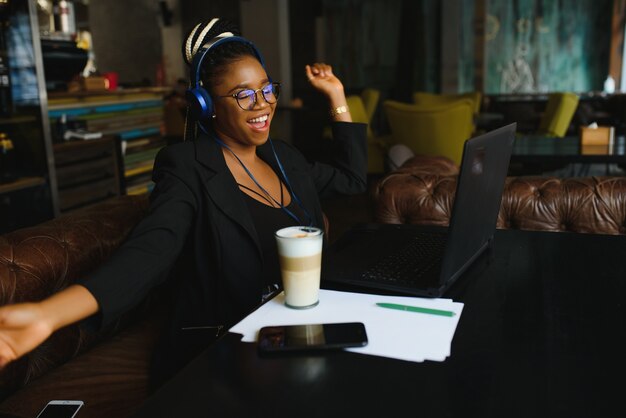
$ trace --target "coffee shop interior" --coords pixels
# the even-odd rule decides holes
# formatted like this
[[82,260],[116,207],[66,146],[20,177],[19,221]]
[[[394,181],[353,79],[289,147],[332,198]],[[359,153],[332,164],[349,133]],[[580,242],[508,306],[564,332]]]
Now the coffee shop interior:
[[[515,137],[496,227],[499,232],[532,233],[571,237],[605,235],[619,240],[626,232],[626,46],[626,0],[307,0],[0,0],[0,235],[0,305],[40,299],[72,283],[108,258],[148,211],[154,159],[162,147],[183,141],[189,72],[180,51],[184,38],[196,23],[219,17],[235,22],[263,53],[272,80],[281,81],[281,93],[269,136],[290,143],[310,161],[331,161],[332,142],[328,104],[306,79],[305,64],[327,62],[343,83],[352,120],[367,124],[367,190],[359,195],[334,197],[322,201],[330,244],[355,225],[369,223],[447,226],[450,222],[464,140],[516,122]],[[77,416],[131,416],[150,395],[146,376],[150,351],[158,334],[158,315],[152,315],[153,304],[150,299],[106,330],[92,334],[77,326],[66,327],[39,348],[0,373],[0,416],[33,417],[50,398],[51,387],[91,403]]]
[[[547,154],[576,152],[581,133],[601,153],[603,143],[624,141],[624,103],[620,92],[623,34],[620,1],[576,2],[569,8],[556,1],[520,1],[510,5],[494,1],[311,1],[138,1],[128,4],[115,1],[40,1],[31,5],[2,1],[3,36],[2,143],[0,178],[1,233],[33,225],[117,196],[149,193],[152,186],[150,172],[155,154],[164,144],[182,139],[188,73],[179,50],[184,36],[197,21],[218,15],[238,23],[244,36],[254,40],[266,56],[268,71],[282,83],[281,97],[271,136],[293,143],[311,160],[325,160],[330,141],[326,105],[307,83],[303,67],[310,62],[328,61],[344,83],[353,119],[368,123],[368,170],[371,186],[414,154],[447,156],[458,166],[462,141],[473,135],[515,121],[520,136],[566,137],[555,145],[571,144],[573,149],[555,150],[554,140],[536,138],[523,143],[529,153],[545,154],[540,157],[515,156],[511,174],[541,174],[561,167],[560,173],[579,175],[592,168],[603,174],[622,174],[621,164],[584,165],[564,168],[574,155],[559,155],[550,160]],[[370,199],[359,200],[363,220],[372,219]],[[444,102],[464,99],[467,106],[443,111]],[[344,202],[327,202],[329,211],[344,206]],[[440,108],[437,113],[427,113],[433,105]],[[446,141],[436,141],[438,135],[449,137]],[[428,142],[448,142],[442,147]],[[342,230],[342,219],[334,223]]]

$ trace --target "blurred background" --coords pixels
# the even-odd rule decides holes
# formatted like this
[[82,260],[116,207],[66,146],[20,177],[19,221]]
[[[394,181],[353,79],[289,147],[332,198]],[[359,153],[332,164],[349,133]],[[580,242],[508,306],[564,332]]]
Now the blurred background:
[[[455,133],[461,138],[516,121],[519,134],[578,136],[583,128],[593,123],[611,130],[611,137],[624,138],[626,113],[622,92],[626,0],[376,0],[0,0],[0,145],[0,233],[33,223],[121,194],[150,192],[153,157],[164,144],[182,140],[188,71],[181,56],[182,41],[195,24],[218,16],[235,22],[262,51],[272,78],[284,84],[271,136],[294,143],[309,159],[328,159],[329,133],[326,103],[310,88],[304,75],[304,64],[322,61],[330,63],[345,86],[354,119],[368,124],[369,175],[375,179],[394,167],[388,153],[393,144],[404,143],[389,101],[417,104],[428,94],[473,100],[467,126]],[[548,105],[551,95],[573,95],[570,115],[548,118],[561,104]],[[409,128],[404,129],[415,138],[421,136]],[[414,154],[421,148],[408,144]],[[558,121],[559,130],[549,130]]]

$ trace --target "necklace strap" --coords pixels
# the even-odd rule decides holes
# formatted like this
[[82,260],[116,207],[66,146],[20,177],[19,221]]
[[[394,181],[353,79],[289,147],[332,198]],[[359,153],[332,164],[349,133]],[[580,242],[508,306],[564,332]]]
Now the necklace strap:
[[[280,171],[286,184],[289,191],[292,197],[303,211],[309,222],[308,223],[309,226],[313,226],[313,219],[308,212],[294,191],[287,176],[281,163],[275,150],[273,142],[270,137],[268,138],[272,151]],[[303,223],[300,224],[304,225]]]
[[[292,188],[280,161],[277,155],[271,138],[268,138],[277,164],[289,191],[291,196],[296,202],[309,220],[308,225],[313,226],[313,220],[304,207],[294,192]],[[263,188],[243,162],[229,146],[220,139],[217,135],[213,135],[214,140],[223,147],[227,149],[236,159],[248,175],[253,181],[259,189],[269,196],[272,197],[267,190]],[[283,200],[281,195],[281,202],[279,204],[280,208],[300,225],[304,225],[301,219],[291,211],[283,204]],[[281,193],[282,195],[282,184],[281,186]]]
[[244,185],[240,183],[237,183],[239,187],[247,190],[252,193],[253,193],[261,198],[267,202],[268,202],[271,207],[276,207],[273,205],[279,205],[279,201],[278,203],[274,198],[270,196],[271,199],[268,199],[268,197],[260,193],[255,190]]

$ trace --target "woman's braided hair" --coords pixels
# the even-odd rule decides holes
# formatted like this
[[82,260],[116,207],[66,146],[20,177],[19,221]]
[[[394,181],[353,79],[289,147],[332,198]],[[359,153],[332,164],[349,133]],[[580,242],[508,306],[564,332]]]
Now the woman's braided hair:
[[[252,47],[247,44],[239,42],[227,42],[214,48],[204,57],[200,73],[200,77],[205,87],[209,92],[226,70],[227,65],[245,56],[251,56],[258,60],[258,57]],[[191,67],[195,54],[199,52],[203,46],[215,38],[219,36],[231,35],[240,36],[240,32],[237,26],[230,21],[214,18],[210,22],[198,23],[187,36],[183,45],[183,56],[185,60],[190,67],[190,72],[195,70]]]

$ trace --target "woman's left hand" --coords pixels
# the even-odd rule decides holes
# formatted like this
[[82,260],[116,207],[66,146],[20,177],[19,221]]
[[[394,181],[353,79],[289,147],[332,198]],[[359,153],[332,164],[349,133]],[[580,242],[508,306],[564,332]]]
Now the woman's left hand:
[[330,101],[345,100],[344,89],[343,85],[339,79],[333,74],[332,68],[330,65],[323,63],[316,63],[314,64],[305,66],[305,70],[309,81],[313,87],[328,97]]

